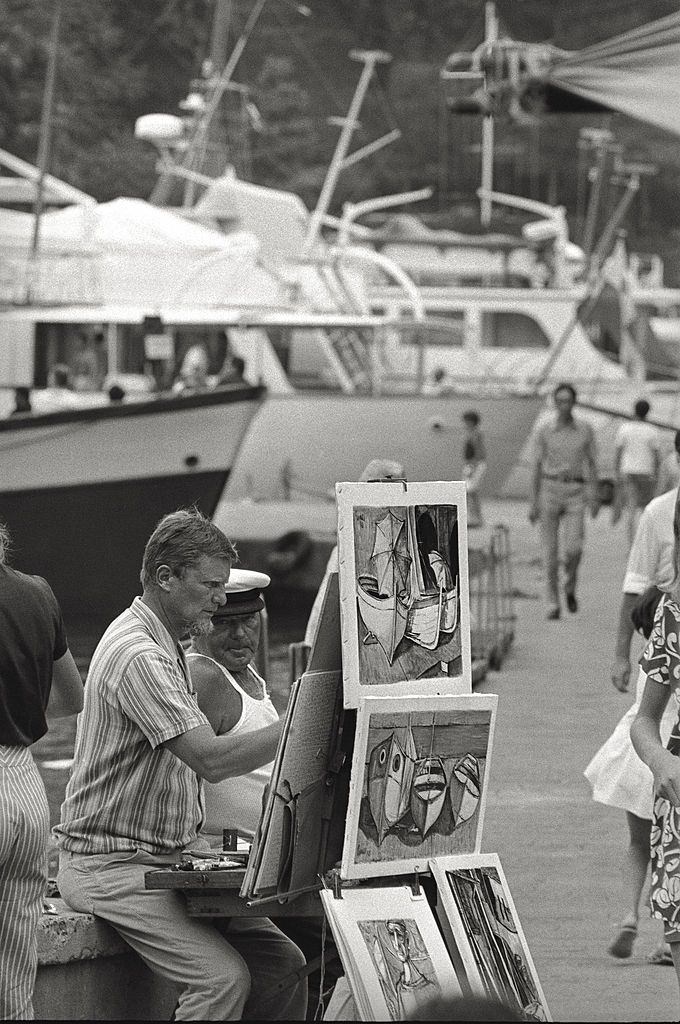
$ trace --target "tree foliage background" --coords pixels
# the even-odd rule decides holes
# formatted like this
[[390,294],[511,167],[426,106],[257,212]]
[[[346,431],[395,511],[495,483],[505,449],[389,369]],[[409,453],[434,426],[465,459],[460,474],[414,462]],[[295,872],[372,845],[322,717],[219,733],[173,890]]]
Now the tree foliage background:
[[[347,56],[352,47],[385,49],[393,61],[380,67],[379,84],[369,92],[353,144],[354,149],[398,126],[403,134],[399,142],[344,172],[335,199],[336,211],[344,201],[434,184],[437,191],[429,211],[469,227],[476,215],[474,189],[479,179],[480,118],[443,116],[439,96],[439,71],[450,52],[473,49],[484,37],[484,0],[307,0],[312,16],[303,18],[290,0],[268,0],[239,64],[234,79],[248,86],[258,116],[240,141],[246,169],[256,182],[296,190],[310,207],[317,197],[339,130],[326,119],[345,113],[361,67]],[[149,196],[155,179],[156,151],[134,138],[134,119],[147,112],[175,112],[210,49],[215,0],[64,0],[50,171],[104,201],[118,195]],[[547,115],[537,129],[496,122],[496,183],[499,188],[566,204],[573,218],[582,199],[575,151],[579,127],[596,123],[610,126],[629,157],[655,161],[659,171],[646,182],[627,226],[637,243],[668,251],[676,245],[680,212],[678,170],[679,140],[619,115],[579,115]],[[47,50],[54,0],[0,0],[0,145],[32,163],[36,159]],[[674,0],[505,0],[497,0],[502,32],[527,41],[548,41],[574,50],[677,10]],[[255,0],[233,0],[229,6],[228,47],[234,45]]]

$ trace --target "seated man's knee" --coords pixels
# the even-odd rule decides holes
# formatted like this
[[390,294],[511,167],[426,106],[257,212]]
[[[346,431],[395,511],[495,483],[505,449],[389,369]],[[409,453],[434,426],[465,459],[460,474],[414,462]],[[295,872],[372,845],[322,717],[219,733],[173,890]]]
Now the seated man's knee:
[[202,981],[215,999],[231,1001],[235,997],[245,1003],[250,996],[251,988],[251,976],[246,962],[236,950],[232,949],[227,959],[212,957],[205,965]]

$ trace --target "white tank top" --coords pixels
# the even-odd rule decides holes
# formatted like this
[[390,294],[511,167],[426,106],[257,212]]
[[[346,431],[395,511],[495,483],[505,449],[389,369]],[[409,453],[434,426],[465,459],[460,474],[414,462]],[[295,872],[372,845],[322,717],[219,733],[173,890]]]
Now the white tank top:
[[[253,835],[260,820],[263,792],[271,776],[272,762],[247,774],[228,778],[219,783],[205,783],[205,818],[202,831],[208,838],[218,837],[221,843],[223,828],[232,828]],[[220,669],[231,686],[240,694],[242,702],[241,715],[227,735],[250,732],[260,729],[277,721],[279,716],[268,694],[265,682],[250,665],[247,670],[263,687],[263,699],[257,699],[248,694],[225,667],[208,656],[191,652],[187,658],[205,657]]]

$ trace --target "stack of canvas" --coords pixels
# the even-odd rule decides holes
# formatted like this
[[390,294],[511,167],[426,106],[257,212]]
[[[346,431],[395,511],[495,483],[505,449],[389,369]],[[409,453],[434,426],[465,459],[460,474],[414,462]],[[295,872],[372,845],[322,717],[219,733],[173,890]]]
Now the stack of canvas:
[[[242,894],[253,897],[291,898],[340,861],[341,898],[329,889],[320,893],[360,1019],[373,1020],[442,1017],[452,999],[477,995],[501,1001],[526,1020],[550,1019],[498,857],[480,853],[498,697],[472,693],[466,521],[464,483],[338,483],[338,575],[330,574],[308,670],[294,686],[258,834],[252,850]],[[434,877],[429,890],[417,883],[419,873]]]
[[[447,1001],[461,995],[486,997],[505,1003],[523,1019],[551,1019],[497,856],[480,854],[495,721],[497,696],[472,694],[465,488],[461,483],[380,483],[337,485],[343,687],[345,708],[358,709],[341,874],[347,880],[374,879],[359,889],[345,887],[340,901],[329,891],[321,894],[361,1019],[405,1019],[414,1015],[441,1017]],[[441,934],[426,898],[414,899],[409,889],[377,887],[376,882],[412,872],[431,872],[436,884],[436,908]]]

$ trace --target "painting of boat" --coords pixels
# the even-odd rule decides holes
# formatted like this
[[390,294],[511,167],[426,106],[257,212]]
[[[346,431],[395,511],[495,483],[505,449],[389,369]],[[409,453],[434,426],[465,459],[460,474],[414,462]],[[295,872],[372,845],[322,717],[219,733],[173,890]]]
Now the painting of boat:
[[418,760],[415,765],[410,800],[410,810],[415,825],[424,839],[442,815],[447,792],[447,781],[443,760],[438,756],[431,756],[426,758]]
[[367,631],[364,644],[378,643],[390,665],[394,662],[398,646],[404,638],[429,651],[434,651],[440,645],[442,633],[453,633],[458,620],[458,577],[454,579],[451,568],[437,549],[428,550],[424,558],[421,552],[423,542],[419,528],[422,522],[432,523],[425,510],[416,520],[416,507],[410,506],[403,508],[389,508],[375,524],[374,539],[367,570],[357,576],[357,596],[360,615]]
[[481,789],[480,767],[477,759],[472,753],[467,753],[454,765],[451,776],[449,790],[452,811],[456,825],[461,823],[471,818],[478,806]]
[[416,749],[410,726],[392,734],[371,751],[368,769],[368,782],[367,789],[369,806],[378,834],[378,844],[380,845],[391,828],[402,819],[408,810],[416,756]]
[[357,581],[357,591],[361,615],[368,632],[364,642],[375,642],[379,643],[389,663],[393,661],[398,646],[407,630],[410,607],[410,567],[412,562],[404,538],[406,533],[404,521],[389,509],[383,518],[376,523],[374,544],[369,564],[371,571],[360,575]]

